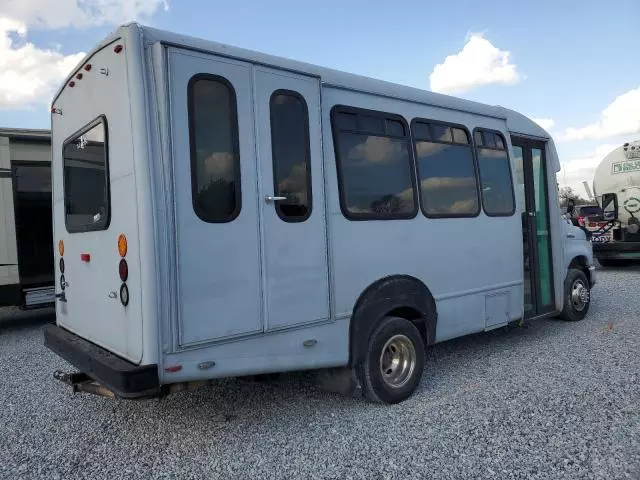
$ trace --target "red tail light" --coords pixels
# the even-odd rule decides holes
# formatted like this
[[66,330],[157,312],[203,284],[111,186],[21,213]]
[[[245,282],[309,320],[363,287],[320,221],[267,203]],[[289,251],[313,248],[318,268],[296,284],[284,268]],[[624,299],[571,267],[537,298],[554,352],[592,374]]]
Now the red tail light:
[[578,216],[578,219],[577,219],[580,226],[584,226],[585,222],[585,217],[583,216]]
[[127,281],[128,277],[128,267],[127,263],[125,259],[121,259],[119,265],[119,275],[122,282],[123,282]]
[[119,44],[114,47],[114,51],[115,53],[119,53],[123,50],[123,46]]

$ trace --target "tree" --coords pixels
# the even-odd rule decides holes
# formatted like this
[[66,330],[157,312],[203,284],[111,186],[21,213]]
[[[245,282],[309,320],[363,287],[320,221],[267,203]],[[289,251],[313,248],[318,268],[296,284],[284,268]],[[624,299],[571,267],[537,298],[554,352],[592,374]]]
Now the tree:
[[567,204],[570,200],[573,201],[574,205],[580,205],[589,204],[589,201],[583,198],[569,186],[559,188],[559,192],[560,204],[561,208],[566,208]]

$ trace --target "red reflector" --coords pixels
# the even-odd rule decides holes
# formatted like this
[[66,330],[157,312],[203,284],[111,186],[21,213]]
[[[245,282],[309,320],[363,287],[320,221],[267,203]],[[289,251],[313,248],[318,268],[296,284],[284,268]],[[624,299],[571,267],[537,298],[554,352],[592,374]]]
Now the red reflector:
[[182,370],[182,366],[180,365],[177,365],[173,366],[165,368],[165,371],[171,373],[173,373],[178,372]]
[[121,281],[123,282],[127,281],[128,277],[128,267],[127,263],[125,259],[121,259],[119,265],[119,273]]
[[90,262],[90,254],[88,253],[83,253],[80,255],[81,261],[86,262]]
[[114,48],[114,52],[116,53],[120,53],[123,49],[123,46],[121,45],[116,45]]
[[80,80],[81,78],[82,80],[83,75],[82,73],[78,73],[76,76],[76,79]]
[[88,64],[84,66],[85,71],[90,71],[92,67],[92,65],[90,64]]
[[73,81],[71,81],[68,86],[72,88],[75,86],[75,82]]

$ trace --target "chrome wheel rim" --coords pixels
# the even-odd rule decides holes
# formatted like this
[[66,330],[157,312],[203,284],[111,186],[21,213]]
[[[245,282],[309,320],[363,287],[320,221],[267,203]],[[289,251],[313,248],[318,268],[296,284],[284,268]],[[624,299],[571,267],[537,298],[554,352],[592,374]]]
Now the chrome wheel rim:
[[393,388],[399,388],[406,384],[410,379],[415,369],[416,363],[416,352],[415,347],[411,340],[405,335],[400,334],[392,336],[385,344],[380,355],[380,369],[384,382],[389,386]]
[[571,302],[574,309],[578,312],[584,310],[589,301],[589,291],[586,287],[582,280],[577,280],[572,284],[571,295]]

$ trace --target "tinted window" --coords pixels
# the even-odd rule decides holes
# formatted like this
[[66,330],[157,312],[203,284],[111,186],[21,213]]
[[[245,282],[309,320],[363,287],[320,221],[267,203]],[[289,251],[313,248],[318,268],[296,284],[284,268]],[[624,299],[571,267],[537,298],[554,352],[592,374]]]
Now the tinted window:
[[386,124],[387,126],[387,132],[385,132],[389,135],[398,136],[404,136],[405,134],[404,127],[402,123],[402,122],[394,120],[387,120]]
[[[397,138],[386,135],[375,135],[363,132],[349,132],[339,129],[340,122],[334,122],[334,129],[341,195],[341,203],[344,215],[350,218],[375,219],[406,218],[414,216],[417,208],[414,189],[408,136]],[[341,115],[334,109],[333,119]],[[377,116],[384,119],[384,113]]]
[[[459,140],[459,144],[445,143],[430,141],[416,140],[415,147],[423,210],[427,216],[453,217],[458,216],[473,216],[478,214],[479,210],[478,190],[472,149],[468,142],[468,137],[464,130],[454,128],[454,136]],[[434,131],[442,134],[453,129],[440,125],[432,125]],[[412,128],[419,130],[424,128],[428,124],[421,122],[415,122]]]
[[209,222],[227,222],[233,220],[239,213],[241,208],[240,185],[239,152],[237,136],[237,121],[235,93],[229,83],[220,77],[199,74],[190,81],[189,90],[189,104],[191,148],[192,197],[195,212],[203,220]]
[[437,141],[452,142],[452,138],[451,131],[450,127],[442,125],[436,124],[431,124],[431,129],[433,137],[433,140]]
[[310,215],[311,207],[310,162],[308,124],[308,113],[306,104],[303,98],[294,92],[284,92],[280,91],[273,94],[270,101],[271,119],[271,133],[275,196],[286,196],[288,200],[276,202],[276,210],[281,219],[287,221],[302,221]]
[[79,232],[107,229],[109,222],[109,189],[107,149],[107,129],[106,120],[101,118],[77,135],[65,142],[63,146],[65,221],[68,232]]
[[512,179],[507,152],[504,148],[498,148],[497,145],[506,145],[501,135],[490,132],[482,131],[485,145],[492,144],[494,148],[477,148],[483,208],[488,215],[495,216],[511,216],[515,210]]
[[375,117],[364,115],[360,117],[360,129],[367,132],[378,134],[384,134],[383,119],[379,117]]

